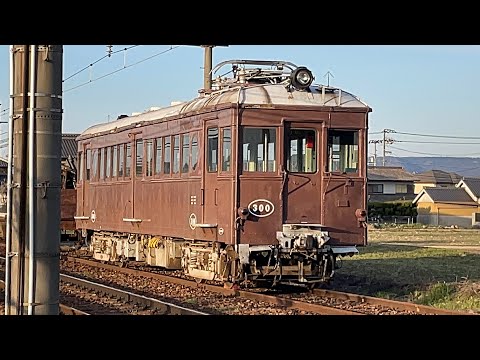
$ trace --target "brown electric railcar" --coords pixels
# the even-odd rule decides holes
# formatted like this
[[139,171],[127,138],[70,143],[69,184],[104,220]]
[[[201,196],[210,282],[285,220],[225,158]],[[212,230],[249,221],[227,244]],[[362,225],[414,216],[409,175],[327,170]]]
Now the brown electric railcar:
[[94,258],[105,261],[123,262],[133,260],[170,269],[181,269],[199,281],[212,280],[234,283],[244,280],[299,283],[312,285],[332,279],[337,257],[358,253],[357,247],[367,244],[366,213],[367,130],[370,107],[353,95],[338,88],[312,84],[313,75],[307,68],[294,66],[291,62],[238,60],[223,62],[213,69],[213,74],[226,65],[232,65],[232,78],[215,78],[211,91],[202,91],[197,99],[131,116],[121,116],[115,121],[90,127],[78,137],[79,175],[77,181],[77,202],[76,225],[89,246]]

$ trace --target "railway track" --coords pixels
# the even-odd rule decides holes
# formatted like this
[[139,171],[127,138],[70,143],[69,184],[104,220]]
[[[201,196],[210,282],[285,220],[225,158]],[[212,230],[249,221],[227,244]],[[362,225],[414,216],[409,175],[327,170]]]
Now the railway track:
[[[88,277],[108,284],[110,291],[126,291],[132,295],[122,295],[126,300],[130,296],[138,296],[138,289],[149,286],[137,286],[142,281],[135,281],[134,278],[147,279],[171,284],[175,288],[189,288],[193,291],[198,291],[200,295],[193,295],[199,298],[207,292],[221,295],[223,300],[214,299],[209,301],[213,304],[219,300],[218,309],[233,307],[232,303],[225,305],[227,299],[237,299],[239,308],[243,307],[242,311],[233,312],[240,314],[248,310],[239,300],[244,299],[249,306],[260,308],[262,303],[271,306],[272,313],[284,313],[277,309],[289,309],[301,314],[350,315],[375,314],[386,315],[408,314],[443,315],[465,315],[466,313],[452,311],[421,305],[329,290],[316,289],[312,292],[302,292],[298,290],[294,292],[274,291],[270,289],[251,289],[247,290],[229,289],[217,285],[202,283],[202,284],[183,278],[148,271],[129,268],[124,268],[95,261],[68,256],[62,258],[63,268],[71,266],[69,273],[77,275],[83,273],[93,272]],[[150,296],[140,295],[141,300],[136,301],[139,305],[148,306],[149,302],[160,296],[165,297],[161,290],[165,285],[159,285],[153,290],[146,289],[141,291]],[[123,282],[115,278],[121,278],[121,274],[127,278],[129,277],[133,284],[119,285]],[[211,313],[208,306],[200,306],[197,311]],[[158,304],[158,311],[168,313],[164,305]],[[231,311],[213,311],[214,314],[231,314]],[[91,270],[82,270],[81,266],[89,267]],[[62,275],[62,281],[66,282],[66,275]],[[132,288],[134,292],[122,288]],[[101,292],[98,288],[92,291]],[[196,307],[188,304],[188,308]]]
[[[90,315],[90,314],[86,312],[73,307],[66,304],[61,304],[59,305],[60,315]],[[5,311],[4,306],[4,301],[5,297],[4,290],[5,284],[4,280],[0,280],[0,315],[4,315]],[[4,273],[0,275],[4,276]]]
[[217,285],[201,284],[182,278],[127,268],[120,268],[114,265],[104,264],[90,260],[68,257],[67,261],[88,265],[135,276],[141,276],[174,283],[179,285],[200,288],[230,296],[234,296],[294,308],[300,311],[311,312],[321,314],[349,315],[370,314],[376,314],[395,315],[399,314],[424,315],[472,315],[468,313],[443,309],[411,303],[378,298],[329,290],[316,289],[312,292],[290,294],[286,293],[272,295],[272,290],[249,290],[227,289]]
[[[103,285],[99,283],[67,275],[60,275],[61,285],[61,300],[67,302],[60,304],[60,314],[65,315],[97,315],[123,313],[134,313],[129,309],[136,307],[155,315],[208,315],[195,310],[184,308],[174,304],[143,296],[127,291]],[[112,309],[104,304],[111,303],[113,299],[121,301],[116,305],[124,308],[112,312]],[[89,301],[88,296],[86,296],[85,291],[92,294],[95,299],[94,301]],[[87,311],[81,310],[66,303],[74,303],[78,306],[89,310]],[[4,290],[4,281],[0,279],[0,288]],[[2,296],[1,304],[4,305]],[[1,272],[0,276],[5,276]],[[79,291],[80,288],[84,291]]]

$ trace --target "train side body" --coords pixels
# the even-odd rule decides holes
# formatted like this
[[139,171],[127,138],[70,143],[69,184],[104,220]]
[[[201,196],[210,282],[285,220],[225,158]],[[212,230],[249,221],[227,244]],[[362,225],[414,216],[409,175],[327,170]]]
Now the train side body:
[[[368,106],[349,93],[319,86],[307,91],[288,90],[282,85],[267,84],[249,87],[233,88],[177,105],[89,128],[78,139],[80,173],[77,184],[76,226],[89,241],[95,257],[101,260],[119,261],[131,259],[169,268],[183,268],[187,274],[203,279],[237,280],[246,274],[256,279],[270,276],[290,278],[308,283],[307,275],[318,274],[320,265],[337,257],[357,253],[356,247],[368,244],[365,222],[367,203],[366,191]],[[325,265],[323,275],[313,276],[315,280],[328,278],[334,272]],[[318,260],[305,269],[309,256]]]

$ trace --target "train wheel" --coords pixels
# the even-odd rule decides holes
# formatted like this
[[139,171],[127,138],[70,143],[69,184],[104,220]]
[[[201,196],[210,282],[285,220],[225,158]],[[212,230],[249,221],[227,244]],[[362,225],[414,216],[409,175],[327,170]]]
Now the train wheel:
[[195,282],[198,284],[202,284],[205,283],[205,279],[197,278],[195,278]]

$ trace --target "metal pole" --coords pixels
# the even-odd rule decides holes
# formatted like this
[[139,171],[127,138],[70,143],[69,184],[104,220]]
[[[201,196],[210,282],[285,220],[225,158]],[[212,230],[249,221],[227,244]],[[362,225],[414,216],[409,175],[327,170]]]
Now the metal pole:
[[34,224],[35,218],[34,207],[35,209],[34,198],[34,157],[35,119],[35,107],[36,85],[36,45],[31,45],[30,52],[30,108],[29,119],[28,142],[28,147],[29,151],[28,156],[28,162],[29,166],[28,171],[28,194],[29,216],[28,231],[29,237],[28,254],[29,258],[28,267],[29,272],[28,281],[28,315],[33,315],[34,294],[35,280],[34,267],[35,259],[34,255],[35,251],[34,241],[35,237],[35,229]]
[[206,91],[211,90],[212,76],[211,72],[212,70],[212,52],[213,46],[211,45],[206,45],[202,47],[206,48],[205,49],[204,58],[204,90]]
[[42,276],[36,276],[35,291],[35,315],[59,315],[59,305],[60,257],[59,253],[60,243],[60,209],[61,175],[62,102],[63,45],[39,45],[37,49],[37,71],[35,122],[35,147],[36,161],[34,165],[34,171],[36,182],[34,186],[35,216],[34,222],[35,228],[35,247],[31,250],[35,257],[34,275],[40,274]]
[[12,211],[11,207],[12,199],[12,169],[13,147],[13,123],[14,105],[13,101],[14,89],[14,49],[13,45],[10,45],[10,89],[9,110],[8,133],[7,178],[7,204],[6,227],[6,251],[5,258],[6,256],[5,265],[5,315],[10,315],[10,288],[11,280],[10,276],[11,260],[10,254],[11,250],[12,216]]

